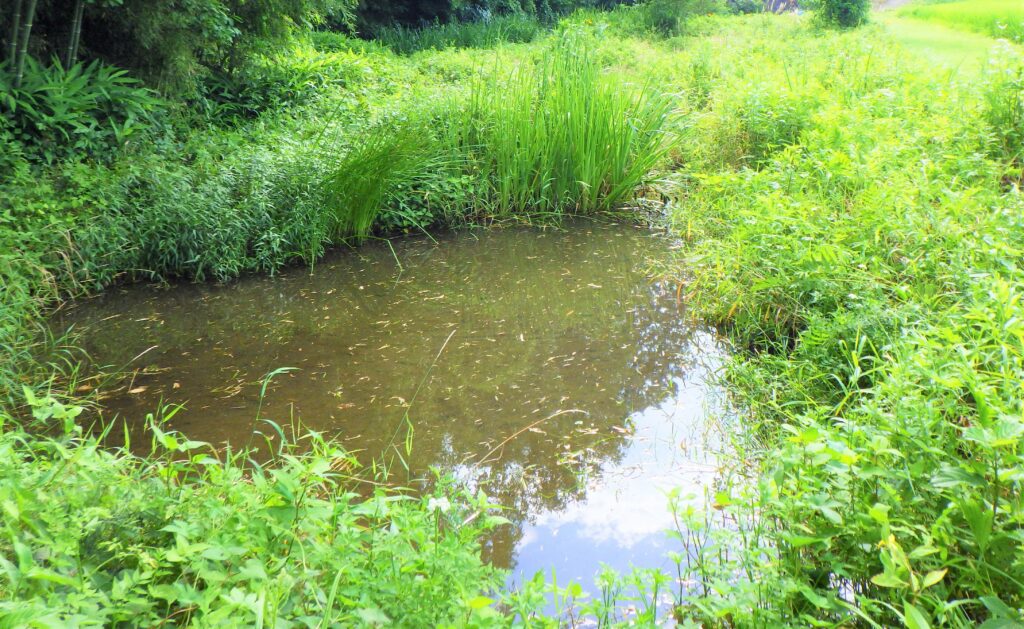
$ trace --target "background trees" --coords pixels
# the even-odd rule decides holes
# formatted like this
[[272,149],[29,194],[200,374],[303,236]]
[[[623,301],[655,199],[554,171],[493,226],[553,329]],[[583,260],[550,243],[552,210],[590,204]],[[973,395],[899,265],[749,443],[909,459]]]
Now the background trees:
[[133,74],[168,92],[183,92],[195,87],[196,79],[208,72],[236,70],[244,61],[246,53],[287,37],[297,29],[320,22],[329,16],[337,23],[352,24],[357,0],[13,0],[13,9],[0,16],[0,32],[4,33],[5,64],[12,76],[15,89],[21,86],[28,57],[58,62],[68,69],[83,55],[130,69]]

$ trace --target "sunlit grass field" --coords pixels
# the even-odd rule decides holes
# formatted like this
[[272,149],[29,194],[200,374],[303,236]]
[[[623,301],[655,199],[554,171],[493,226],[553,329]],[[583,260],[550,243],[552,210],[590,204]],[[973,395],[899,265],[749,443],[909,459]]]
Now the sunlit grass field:
[[956,29],[976,32],[999,38],[1006,38],[1019,43],[1024,41],[1024,3],[1019,0],[963,0],[949,3],[911,5],[898,10],[899,16],[910,17],[938,23]]

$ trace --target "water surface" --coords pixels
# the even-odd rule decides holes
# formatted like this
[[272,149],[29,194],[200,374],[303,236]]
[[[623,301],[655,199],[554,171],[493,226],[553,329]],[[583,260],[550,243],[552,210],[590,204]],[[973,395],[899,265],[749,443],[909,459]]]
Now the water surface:
[[[484,483],[489,494],[506,506],[513,522],[488,541],[486,552],[495,565],[513,569],[513,581],[554,567],[561,582],[576,577],[588,583],[602,561],[624,570],[630,563],[658,567],[672,546],[662,532],[673,524],[664,493],[675,486],[699,497],[715,477],[719,422],[725,410],[723,393],[709,381],[724,356],[711,332],[690,324],[673,290],[648,281],[649,262],[669,254],[671,241],[634,226],[585,224],[564,230],[500,229],[372,244],[331,255],[313,269],[291,269],[275,277],[250,278],[222,286],[130,287],[78,305],[60,321],[83,332],[83,344],[96,363],[128,368],[128,383],[105,399],[105,413],[121,415],[136,426],[161,403],[183,404],[170,425],[197,440],[245,446],[266,417],[282,425],[299,424],[337,438],[368,460],[411,434],[413,448],[407,462],[414,477],[435,466]],[[296,369],[274,377],[261,404],[261,380],[282,366]]]

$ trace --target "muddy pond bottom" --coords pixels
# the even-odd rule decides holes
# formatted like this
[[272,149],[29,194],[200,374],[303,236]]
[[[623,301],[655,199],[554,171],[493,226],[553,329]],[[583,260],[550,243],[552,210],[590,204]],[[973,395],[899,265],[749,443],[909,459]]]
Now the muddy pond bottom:
[[[512,525],[501,527],[485,545],[487,558],[520,582],[540,570],[555,570],[560,584],[574,578],[589,586],[602,562],[624,571],[631,564],[666,568],[665,552],[678,549],[663,533],[674,525],[665,493],[676,487],[700,501],[717,476],[720,423],[728,416],[724,393],[710,382],[725,353],[709,330],[689,326],[673,289],[649,282],[649,264],[670,254],[671,241],[634,226],[575,223],[557,231],[511,228],[375,243],[331,255],[313,269],[292,269],[271,278],[250,278],[222,286],[130,287],[77,305],[56,324],[76,327],[93,362],[128,371],[127,383],[104,398],[104,413],[122,417],[141,434],[145,416],[168,404],[183,405],[169,424],[194,439],[239,447],[262,441],[254,433],[274,434],[266,419],[286,428],[297,424],[337,439],[367,461],[398,444],[414,477],[426,477],[433,466],[480,485],[505,507]],[[274,376],[260,400],[265,375],[281,368],[294,368]]]

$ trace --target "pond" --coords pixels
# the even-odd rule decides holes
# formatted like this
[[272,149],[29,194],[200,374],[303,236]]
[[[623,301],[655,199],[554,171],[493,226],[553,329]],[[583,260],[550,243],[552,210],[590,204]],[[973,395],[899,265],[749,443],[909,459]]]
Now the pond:
[[[413,478],[425,478],[433,466],[484,486],[489,495],[507,507],[513,525],[503,527],[484,545],[487,558],[520,581],[538,571],[555,569],[561,584],[574,577],[589,585],[602,562],[624,571],[630,564],[666,567],[664,552],[676,549],[662,532],[673,525],[665,493],[676,486],[699,501],[717,476],[723,422],[729,424],[725,394],[712,380],[726,353],[710,330],[691,324],[674,288],[649,281],[649,263],[671,254],[672,241],[637,226],[575,223],[564,229],[501,228],[369,243],[357,249],[333,253],[312,269],[290,269],[274,277],[249,278],[225,285],[137,286],[113,290],[64,312],[58,325],[77,329],[93,362],[127,371],[126,383],[103,398],[104,413],[120,415],[140,432],[145,416],[166,403],[184,405],[169,424],[194,439],[240,447],[252,442],[254,431],[272,433],[264,418],[286,427],[300,425],[339,440],[366,461],[397,445]],[[261,398],[262,381],[269,372],[286,367],[295,369],[275,376]],[[411,454],[405,456],[405,438],[411,438]]]

